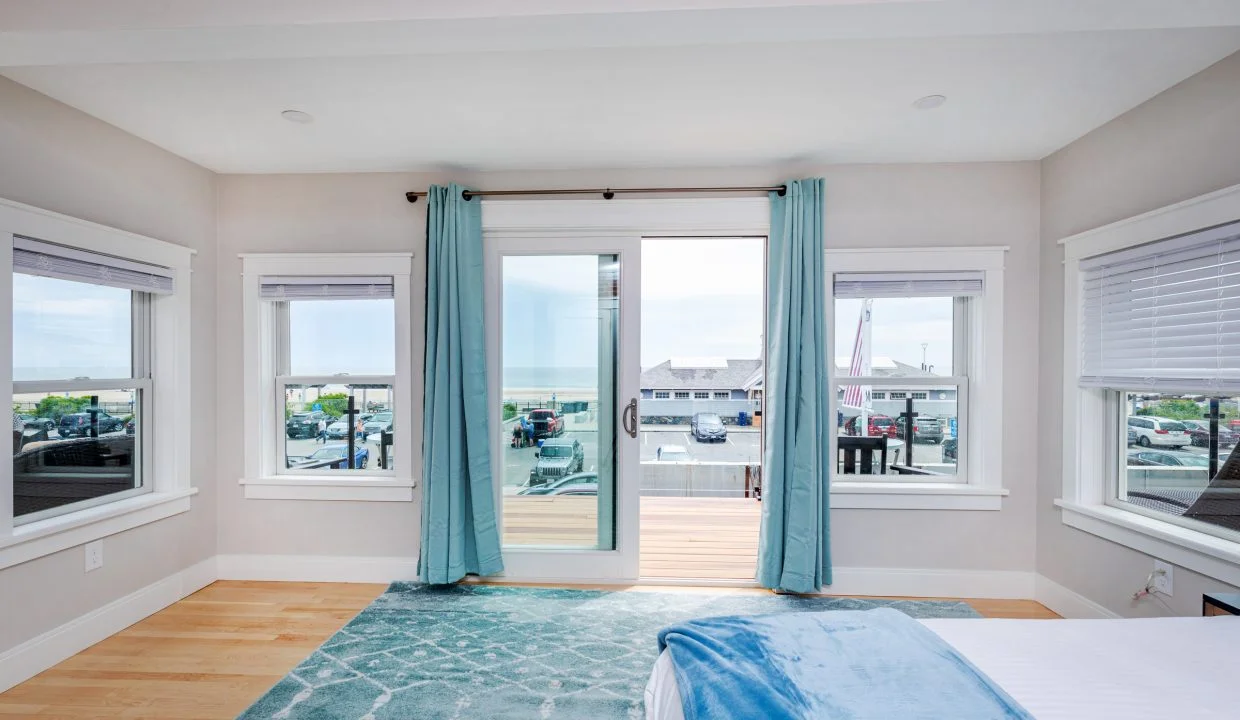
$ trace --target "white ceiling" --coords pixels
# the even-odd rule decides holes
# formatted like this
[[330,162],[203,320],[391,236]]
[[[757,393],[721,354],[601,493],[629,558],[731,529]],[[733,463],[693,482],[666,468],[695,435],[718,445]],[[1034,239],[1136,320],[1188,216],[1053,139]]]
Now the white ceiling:
[[[462,167],[476,170],[754,165],[789,161],[892,162],[1018,160],[1040,158],[1240,48],[1240,2],[1229,0],[616,0],[311,1],[49,0],[37,3],[0,1],[0,73],[221,173],[414,170]],[[911,101],[931,93],[946,94],[949,103],[934,111],[913,111]],[[312,125],[293,125],[278,115],[290,107],[314,114]]]

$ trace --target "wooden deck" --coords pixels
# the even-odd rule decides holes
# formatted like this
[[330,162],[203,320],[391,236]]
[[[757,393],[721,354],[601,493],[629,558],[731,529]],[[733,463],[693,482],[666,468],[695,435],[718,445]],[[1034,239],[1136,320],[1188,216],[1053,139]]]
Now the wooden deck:
[[[732,498],[641,497],[640,572],[642,578],[752,580],[756,565],[760,504],[753,499]],[[509,496],[504,498],[504,541],[506,545],[547,545],[563,547],[595,547],[597,540],[597,503],[595,497],[553,496]]]

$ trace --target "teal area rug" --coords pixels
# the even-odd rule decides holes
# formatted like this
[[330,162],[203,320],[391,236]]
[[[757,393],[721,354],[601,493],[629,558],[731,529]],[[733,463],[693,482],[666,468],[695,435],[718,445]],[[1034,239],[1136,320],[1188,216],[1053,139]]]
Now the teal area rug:
[[241,720],[394,720],[566,718],[592,720],[643,718],[643,691],[657,655],[656,634],[661,627],[692,618],[717,615],[864,609],[891,607],[918,618],[980,617],[967,603],[810,597],[762,594],[623,592],[475,585],[435,586],[397,582],[246,711]]

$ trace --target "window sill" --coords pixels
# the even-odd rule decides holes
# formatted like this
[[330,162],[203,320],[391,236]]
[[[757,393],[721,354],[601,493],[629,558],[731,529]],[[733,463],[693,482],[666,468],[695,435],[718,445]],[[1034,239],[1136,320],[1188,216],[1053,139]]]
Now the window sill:
[[963,483],[855,482],[836,481],[831,484],[831,505],[833,509],[947,510],[982,511],[997,511],[1002,509],[1002,498],[1010,494],[1007,489],[971,486]]
[[408,478],[360,477],[350,480],[320,477],[290,476],[286,475],[242,480],[246,499],[275,500],[371,501],[376,502],[412,502],[417,481]]
[[0,569],[9,567],[90,542],[188,511],[191,507],[191,497],[198,492],[196,487],[173,492],[149,493],[16,527],[11,536],[0,538]]
[[1240,543],[1231,541],[1143,515],[1108,506],[1078,504],[1056,499],[1055,504],[1061,509],[1063,524],[1232,585],[1240,585]]

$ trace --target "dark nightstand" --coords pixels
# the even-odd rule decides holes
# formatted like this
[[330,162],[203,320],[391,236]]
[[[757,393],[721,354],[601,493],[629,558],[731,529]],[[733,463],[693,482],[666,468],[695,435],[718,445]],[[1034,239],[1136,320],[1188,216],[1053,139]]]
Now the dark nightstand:
[[1240,593],[1208,593],[1203,595],[1203,616],[1240,615]]

